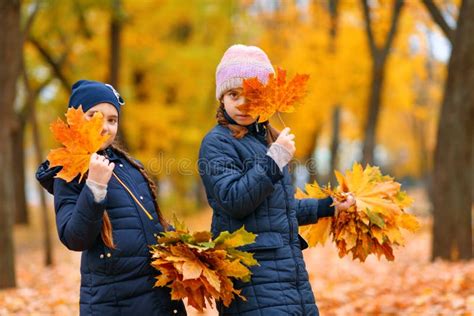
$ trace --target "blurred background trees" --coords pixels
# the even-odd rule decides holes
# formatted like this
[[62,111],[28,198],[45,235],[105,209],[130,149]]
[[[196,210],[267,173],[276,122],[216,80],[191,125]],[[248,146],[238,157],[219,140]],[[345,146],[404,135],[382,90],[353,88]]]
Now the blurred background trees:
[[[120,138],[124,147],[141,160],[159,184],[160,204],[167,215],[176,213],[182,216],[200,211],[207,204],[196,168],[200,140],[215,123],[216,108],[214,76],[216,66],[226,48],[235,42],[260,46],[267,52],[274,65],[287,69],[290,76],[298,72],[311,74],[309,94],[296,113],[282,115],[285,122],[297,135],[297,154],[292,168],[296,186],[315,180],[324,183],[331,180],[332,170],[348,168],[355,160],[377,165],[408,186],[418,186],[428,190],[433,204],[433,256],[451,260],[472,258],[472,129],[474,98],[474,4],[468,0],[379,0],[375,1],[357,0],[234,0],[224,1],[202,0],[179,1],[79,0],[8,1],[1,0],[0,12],[2,22],[0,48],[1,105],[0,112],[2,180],[0,184],[0,287],[14,286],[14,258],[11,223],[31,226],[30,213],[41,214],[46,265],[53,262],[50,239],[55,229],[50,224],[54,216],[49,196],[35,184],[34,171],[49,149],[56,146],[49,132],[49,123],[65,112],[71,84],[84,78],[108,82],[114,85],[126,101],[120,124]],[[280,121],[274,119],[273,125],[282,129]]]

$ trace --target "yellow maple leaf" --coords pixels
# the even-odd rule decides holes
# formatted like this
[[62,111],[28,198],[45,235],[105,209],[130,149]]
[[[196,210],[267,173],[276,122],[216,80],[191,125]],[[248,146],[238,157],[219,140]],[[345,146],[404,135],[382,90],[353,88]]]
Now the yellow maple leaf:
[[182,267],[183,275],[183,280],[192,279],[196,279],[200,277],[203,271],[203,267],[202,266],[198,261],[194,260],[189,260],[184,262]]
[[419,223],[414,216],[411,215],[406,213],[402,213],[397,219],[397,222],[398,226],[413,232],[417,231],[420,227]]
[[331,227],[332,223],[332,218],[320,218],[316,224],[308,225],[300,227],[300,233],[302,237],[306,240],[309,246],[315,246],[319,243],[323,246],[330,234]]
[[216,249],[223,249],[240,247],[255,242],[256,236],[255,234],[247,232],[243,225],[240,229],[232,233],[227,232],[223,232],[215,239]]
[[270,73],[268,82],[265,84],[261,83],[256,77],[243,80],[243,95],[246,100],[245,104],[238,106],[239,109],[255,118],[260,122],[266,122],[275,112],[284,112],[289,113],[295,111],[295,105],[302,100],[306,93],[306,85],[310,75],[304,74],[297,74],[287,83],[286,76],[286,71],[277,67],[276,75]]
[[206,279],[213,288],[218,292],[220,291],[221,287],[220,283],[219,276],[216,272],[209,269],[205,269],[203,274]]
[[109,139],[110,135],[101,135],[103,124],[103,114],[97,111],[90,120],[86,119],[81,106],[77,109],[73,108],[69,108],[66,114],[67,123],[59,119],[51,124],[50,128],[56,140],[61,143],[64,147],[51,150],[47,157],[51,167],[58,166],[62,166],[62,170],[58,173],[56,177],[61,178],[68,182],[72,181],[76,176],[80,175],[80,182],[88,170],[91,155],[99,150],[104,143]]
[[[324,245],[328,237],[329,237],[332,223],[332,218],[328,217],[319,219],[317,223],[311,225],[307,225],[300,227],[300,233],[303,238],[307,241],[308,245],[312,246],[316,246],[318,244]],[[320,199],[325,198],[328,196],[319,185],[316,181],[315,183],[305,185],[305,190],[307,193],[304,192],[298,187],[295,196],[296,199],[313,198]]]

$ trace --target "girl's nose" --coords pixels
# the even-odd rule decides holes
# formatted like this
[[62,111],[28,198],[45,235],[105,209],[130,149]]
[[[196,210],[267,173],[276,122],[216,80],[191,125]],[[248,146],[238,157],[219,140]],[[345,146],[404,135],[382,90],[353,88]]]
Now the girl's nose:
[[108,129],[106,124],[104,124],[101,132],[101,135],[104,135],[108,133]]

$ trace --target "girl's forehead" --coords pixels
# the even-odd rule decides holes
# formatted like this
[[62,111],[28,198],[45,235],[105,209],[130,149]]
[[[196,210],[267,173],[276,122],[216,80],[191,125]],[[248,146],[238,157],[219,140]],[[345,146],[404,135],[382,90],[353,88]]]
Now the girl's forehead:
[[105,116],[110,116],[115,115],[113,116],[118,116],[118,112],[116,108],[112,104],[108,103],[99,103],[88,110],[87,112],[95,112],[99,111],[100,112]]
[[241,87],[235,87],[237,88],[232,88],[226,91],[226,93],[232,92],[235,91],[239,92],[243,91],[243,88]]

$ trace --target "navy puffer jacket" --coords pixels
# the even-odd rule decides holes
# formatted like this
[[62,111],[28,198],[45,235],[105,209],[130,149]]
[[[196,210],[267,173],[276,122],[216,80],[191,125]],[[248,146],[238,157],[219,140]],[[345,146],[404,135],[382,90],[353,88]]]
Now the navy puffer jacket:
[[[119,154],[108,148],[105,153],[115,164],[115,173],[139,199],[155,220],[150,220],[129,194],[113,176],[109,182],[105,200],[99,203],[95,202],[91,191],[84,181],[80,184],[76,179],[67,184],[63,179],[53,178],[57,172],[57,168],[48,169],[48,163],[43,163],[38,170],[37,179],[49,192],[54,194],[57,230],[61,241],[68,248],[75,251],[82,251],[81,264],[80,315],[187,315],[182,301],[171,301],[169,288],[154,288],[154,277],[158,274],[150,265],[150,255],[148,246],[156,243],[155,235],[164,230],[157,220],[157,215],[147,181],[138,170]],[[113,229],[113,238],[117,249],[111,249],[105,246],[100,235],[104,209],[108,213]]]
[[214,236],[223,231],[234,231],[245,225],[246,229],[258,235],[255,243],[244,247],[244,250],[253,252],[260,265],[251,268],[252,276],[250,283],[237,282],[236,287],[241,289],[247,301],[237,299],[227,308],[219,306],[220,315],[243,315],[247,316],[262,315],[319,315],[302,255],[302,248],[308,245],[298,236],[298,226],[317,222],[318,218],[333,215],[332,198],[318,200],[314,199],[294,200],[294,192],[287,166],[281,173],[274,160],[267,156],[268,145],[265,140],[265,130],[262,124],[248,126],[250,132],[241,139],[234,138],[228,128],[219,125],[213,128],[205,137],[201,145],[199,165],[200,173],[206,190],[208,201],[213,210],[212,231]]

